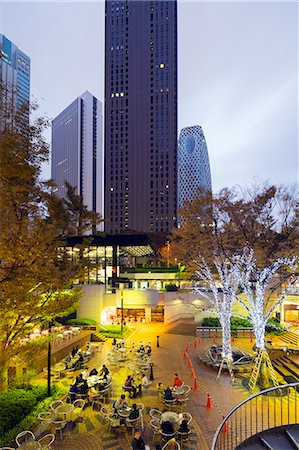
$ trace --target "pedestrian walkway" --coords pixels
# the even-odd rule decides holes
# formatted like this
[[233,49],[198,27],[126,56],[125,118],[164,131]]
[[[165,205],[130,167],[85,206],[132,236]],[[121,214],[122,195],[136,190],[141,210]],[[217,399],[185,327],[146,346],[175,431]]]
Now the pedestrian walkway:
[[[146,342],[151,341],[152,345],[151,359],[154,364],[153,370],[154,380],[149,389],[136,401],[144,403],[145,407],[144,415],[145,427],[143,433],[145,441],[154,450],[156,446],[150,424],[150,417],[148,413],[151,408],[166,409],[156,393],[156,384],[161,381],[164,385],[173,384],[174,373],[178,373],[186,384],[194,388],[194,380],[188,362],[189,358],[198,381],[199,390],[190,392],[188,405],[184,409],[194,417],[191,423],[192,433],[188,443],[182,447],[186,450],[208,450],[211,446],[212,438],[224,415],[240,401],[249,396],[249,392],[245,389],[238,378],[233,382],[227,374],[222,374],[220,379],[216,381],[217,374],[213,369],[199,365],[197,354],[212,345],[212,339],[205,339],[195,345],[195,337],[182,335],[164,334],[164,324],[142,324],[132,332],[127,341],[135,342],[142,341]],[[108,425],[100,413],[89,406],[84,409],[82,421],[72,422],[64,432],[62,441],[57,435],[53,448],[63,450],[91,450],[95,449],[112,450],[130,450],[131,435],[123,427],[108,434]],[[109,402],[123,394],[122,387],[129,371],[125,363],[122,367],[111,368],[113,379],[113,390]],[[101,366],[111,348],[111,343],[109,339],[105,344],[99,344],[99,349],[93,358],[88,362],[88,369]],[[184,358],[184,348],[188,345],[188,360]],[[211,408],[207,408],[207,399],[209,393],[211,400]],[[63,378],[60,382],[65,386],[71,381]],[[159,336],[159,347],[157,347],[157,336]],[[247,342],[247,347],[253,345]],[[130,405],[136,400],[130,400]]]

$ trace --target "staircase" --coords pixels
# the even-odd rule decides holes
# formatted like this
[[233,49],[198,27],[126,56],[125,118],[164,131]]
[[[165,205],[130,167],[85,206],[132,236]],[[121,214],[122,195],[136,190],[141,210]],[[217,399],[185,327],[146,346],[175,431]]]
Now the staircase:
[[274,428],[258,434],[248,439],[238,446],[235,450],[266,450],[264,449],[273,450],[299,450],[299,424],[290,425],[283,427]]
[[107,337],[102,335],[102,333],[97,332],[99,331],[94,331],[91,336],[91,342],[106,342],[108,338]]
[[288,344],[290,344],[295,346],[299,346],[299,338],[298,334],[291,332],[286,332],[282,334],[279,337],[280,340]]

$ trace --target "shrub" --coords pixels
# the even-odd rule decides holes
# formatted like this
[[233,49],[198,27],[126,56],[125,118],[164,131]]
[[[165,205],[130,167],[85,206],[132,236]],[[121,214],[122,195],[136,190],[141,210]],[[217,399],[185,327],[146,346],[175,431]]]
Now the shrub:
[[178,287],[174,284],[172,283],[168,283],[170,284],[165,285],[165,290],[169,292],[174,291],[178,291]]
[[69,319],[66,323],[67,325],[76,326],[85,326],[83,325],[92,326],[97,326],[97,322],[95,320],[86,318],[78,318],[74,319]]
[[105,328],[100,328],[99,332],[105,336],[109,338],[119,338],[128,336],[130,333],[129,327],[123,326],[123,331],[121,331],[121,329],[120,325],[106,325]]
[[[39,413],[48,409],[53,400],[65,393],[62,389],[57,389],[56,385],[52,385],[51,392],[51,397],[47,397],[47,388],[44,386],[29,386],[25,389],[15,388],[5,393],[0,394],[0,406],[1,410],[0,421],[0,445],[3,446],[12,444],[17,434],[23,430],[32,429],[37,421],[37,417]],[[29,400],[27,404],[24,403]]]
[[205,317],[202,322],[202,325],[208,327],[221,327],[220,322],[218,317]]

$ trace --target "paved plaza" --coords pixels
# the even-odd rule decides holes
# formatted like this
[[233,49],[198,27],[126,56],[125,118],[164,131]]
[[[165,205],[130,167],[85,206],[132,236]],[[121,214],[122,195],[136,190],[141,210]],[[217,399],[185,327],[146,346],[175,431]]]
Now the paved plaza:
[[[148,390],[144,390],[142,397],[137,397],[136,402],[143,402],[145,406],[143,415],[144,419],[143,437],[151,449],[155,449],[160,437],[153,438],[153,433],[150,423],[149,409],[156,408],[163,411],[165,407],[162,400],[156,394],[156,384],[161,381],[165,385],[172,385],[175,372],[179,373],[185,384],[190,385],[192,389],[189,395],[189,403],[182,409],[192,415],[191,429],[192,431],[188,443],[184,443],[183,448],[187,450],[206,450],[210,449],[213,436],[223,417],[229,410],[239,402],[249,396],[248,390],[243,387],[241,378],[236,378],[233,383],[229,376],[223,373],[218,381],[216,381],[217,372],[210,368],[199,364],[198,353],[211,346],[213,339],[203,339],[194,346],[195,337],[191,336],[170,334],[164,333],[164,324],[144,324],[136,326],[127,340],[128,342],[151,341],[152,345],[151,360],[154,364],[154,380]],[[108,433],[108,424],[96,407],[87,406],[83,411],[82,420],[71,422],[62,433],[62,440],[58,433],[54,445],[55,449],[66,450],[81,449],[130,450],[131,434],[125,427],[121,427]],[[110,367],[113,379],[111,396],[107,401],[108,405],[123,393],[122,387],[127,376],[130,372],[126,363],[119,367]],[[94,356],[88,363],[88,369],[99,367],[107,360],[107,355],[111,349],[111,339],[103,344],[93,344],[97,349]],[[247,349],[253,346],[248,339],[241,339],[234,344]],[[192,375],[192,366],[198,381],[198,390],[194,390],[194,379]],[[67,388],[73,378],[62,378],[61,383]],[[206,407],[208,393],[211,397],[211,408]],[[188,356],[184,359],[184,350],[188,345]],[[156,336],[160,336],[158,349],[156,345]],[[130,406],[136,400],[129,399]]]

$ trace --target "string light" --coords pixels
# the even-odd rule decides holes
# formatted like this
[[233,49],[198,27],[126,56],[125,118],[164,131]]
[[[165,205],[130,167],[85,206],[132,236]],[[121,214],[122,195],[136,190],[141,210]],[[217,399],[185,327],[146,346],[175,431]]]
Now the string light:
[[[276,301],[272,305],[268,312],[266,314],[266,293],[273,278],[279,269],[283,266],[289,267],[293,272],[298,266],[298,257],[290,258],[280,258],[273,263],[272,265],[261,270],[257,269],[256,261],[253,256],[253,249],[247,249],[247,253],[241,285],[245,293],[248,300],[248,304],[238,297],[236,298],[243,306],[245,308],[252,323],[254,333],[256,340],[256,347],[260,349],[265,349],[265,341],[266,323],[273,313],[275,309],[279,306],[290,291],[291,287],[299,280],[298,276],[292,276],[287,286],[284,291]],[[252,281],[254,278],[254,284]]]

